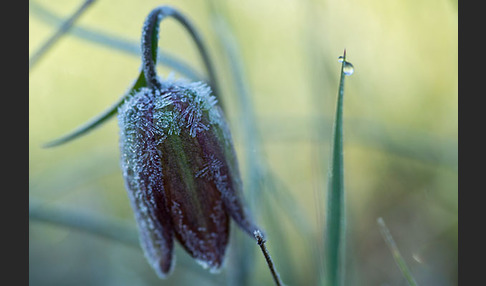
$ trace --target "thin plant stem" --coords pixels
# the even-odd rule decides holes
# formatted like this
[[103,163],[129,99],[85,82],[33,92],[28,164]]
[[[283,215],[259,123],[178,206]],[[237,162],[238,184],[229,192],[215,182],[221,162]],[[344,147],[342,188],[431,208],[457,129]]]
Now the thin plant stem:
[[[283,231],[280,223],[276,221],[275,213],[280,209],[287,215],[298,229],[299,233],[304,234],[310,233],[310,226],[308,222],[303,216],[303,212],[299,205],[295,203],[295,196],[283,182],[276,175],[269,166],[267,158],[262,149],[262,138],[259,132],[251,98],[251,88],[247,79],[244,64],[237,40],[233,33],[223,4],[208,0],[211,14],[212,24],[223,54],[228,61],[227,65],[232,79],[234,93],[240,115],[245,120],[239,120],[243,136],[247,166],[246,171],[247,175],[245,181],[249,205],[256,215],[269,221],[269,225],[275,226],[275,231],[279,232]],[[254,266],[254,260],[255,254],[247,243],[242,241],[241,244],[237,245],[240,256],[235,258],[232,267],[232,280],[235,285],[249,285],[249,279],[239,277],[249,277]],[[297,274],[291,264],[291,254],[283,251],[280,267],[286,275],[287,279],[295,279]],[[277,236],[281,239],[275,242],[281,245],[286,245],[285,236]],[[267,212],[268,215],[263,215],[262,211]],[[307,239],[309,236],[304,235]]]
[[118,108],[126,99],[132,91],[142,86],[146,86],[154,88],[161,88],[160,84],[157,79],[156,64],[158,49],[158,34],[160,21],[166,17],[171,16],[177,20],[188,30],[195,42],[200,52],[206,67],[209,77],[209,84],[213,91],[213,93],[217,98],[219,93],[217,86],[217,82],[214,70],[204,45],[201,37],[192,24],[181,14],[176,10],[168,6],[163,6],[155,9],[150,13],[145,22],[142,35],[142,71],[138,79],[130,90],[117,102],[100,115],[73,131],[44,145],[44,147],[52,147],[60,145],[70,141],[84,134],[103,123],[117,113]]
[[53,45],[73,26],[75,22],[86,10],[95,0],[85,0],[81,6],[74,12],[72,16],[67,19],[53,35],[49,38],[47,40],[32,56],[29,60],[29,72],[32,68]]
[[[236,113],[244,114],[244,120],[237,120],[242,131],[245,150],[244,155],[248,164],[245,166],[247,175],[244,179],[247,202],[250,209],[256,217],[261,217],[261,210],[264,209],[258,206],[264,201],[256,198],[261,198],[264,175],[262,163],[264,159],[261,153],[258,142],[259,136],[254,119],[254,113],[249,100],[249,91],[243,68],[241,61],[241,57],[237,49],[237,45],[231,33],[229,23],[226,22],[220,8],[225,4],[213,1],[208,1],[210,9],[211,23],[221,49],[222,55],[229,60],[228,68],[232,85],[232,91],[230,92],[238,102]],[[257,253],[253,243],[245,238],[237,235],[238,242],[232,245],[236,255],[232,257],[229,272],[228,281],[234,286],[244,286],[253,285],[252,281],[255,265],[255,261]]]
[[155,64],[157,57],[158,35],[160,22],[167,17],[172,17],[185,27],[193,39],[200,53],[206,68],[213,93],[218,99],[220,101],[218,86],[214,69],[208,53],[203,42],[202,38],[194,26],[186,17],[170,6],[163,6],[153,9],[147,17],[143,28],[142,39],[142,67],[149,87],[160,88],[160,84],[157,79]]
[[[112,34],[95,30],[77,25],[72,27],[68,32],[69,34],[92,43],[103,46],[132,55],[140,56],[140,46],[139,41],[133,42]],[[159,49],[157,63],[162,66],[166,66],[193,81],[206,81],[208,80],[195,70],[187,63],[173,55],[170,54]],[[38,3],[34,1],[29,1],[29,12],[40,20],[49,25],[57,27],[59,22],[63,22],[63,19]]]
[[409,285],[414,286],[418,285],[411,273],[400,252],[392,236],[383,219],[380,216],[377,220],[378,225],[380,229],[380,232],[384,239],[391,252],[396,263],[398,267],[407,281]]
[[276,270],[270,255],[265,245],[266,240],[263,237],[263,236],[260,231],[258,231],[258,230],[254,232],[254,235],[257,241],[257,243],[260,247],[263,254],[265,258],[274,280],[276,285],[278,286],[282,286],[284,285],[280,278],[279,274]]

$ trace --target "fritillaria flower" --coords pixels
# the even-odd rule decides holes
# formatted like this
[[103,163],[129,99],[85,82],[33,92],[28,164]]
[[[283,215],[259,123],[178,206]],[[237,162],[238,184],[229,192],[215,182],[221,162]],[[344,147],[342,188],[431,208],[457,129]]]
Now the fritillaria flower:
[[157,57],[158,32],[160,21],[169,16],[174,18],[187,29],[195,41],[207,68],[211,84],[216,87],[214,74],[207,54],[197,32],[184,16],[171,7],[163,6],[155,9],[147,16],[142,33],[142,67],[139,77],[125,97],[100,116],[71,133],[46,145],[50,147],[65,143],[89,131],[117,113],[120,131],[121,166],[126,187],[138,226],[141,245],[147,259],[160,278],[166,277],[174,267],[174,241],[178,241],[193,258],[205,267],[215,272],[222,266],[229,239],[230,221],[234,220],[241,229],[253,238],[255,233],[261,234],[260,229],[254,224],[244,206],[242,196],[242,185],[236,156],[228,126],[217,99],[208,85],[202,82],[189,82],[182,80],[162,79],[157,76],[155,65]]
[[251,236],[257,228],[249,219],[242,204],[241,193],[242,186],[230,133],[222,112],[209,87],[202,83],[191,83],[164,81],[159,89],[142,88],[132,96],[119,108],[118,115],[120,130],[121,165],[126,186],[139,228],[142,247],[148,260],[160,276],[164,276],[172,269],[174,240],[177,239],[187,252],[199,262],[213,270],[218,269],[222,264],[228,242],[230,217]]
[[[160,7],[153,10],[148,16],[145,22],[142,35],[142,68],[147,85],[134,91],[118,109],[120,132],[121,164],[126,186],[139,229],[141,244],[147,259],[160,277],[165,277],[171,270],[174,264],[173,254],[174,240],[178,241],[188,253],[204,266],[214,271],[221,267],[228,243],[230,222],[231,217],[250,237],[258,229],[250,219],[242,203],[242,186],[236,157],[230,133],[222,111],[210,89],[206,84],[200,82],[192,83],[170,80],[163,80],[158,77],[155,69],[156,49],[158,38],[158,26],[164,17],[173,16],[189,30],[204,53],[201,43],[189,22],[175,10],[169,7]],[[203,53],[207,65],[207,54]]]

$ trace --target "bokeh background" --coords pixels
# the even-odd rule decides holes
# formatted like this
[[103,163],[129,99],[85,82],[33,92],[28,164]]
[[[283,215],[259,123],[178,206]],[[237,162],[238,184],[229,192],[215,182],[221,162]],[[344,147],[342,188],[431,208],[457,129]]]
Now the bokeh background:
[[[269,250],[284,282],[289,285],[318,285],[322,269],[323,238],[330,140],[340,69],[337,59],[346,48],[348,60],[355,66],[355,74],[346,78],[344,109],[344,154],[347,218],[346,285],[407,285],[376,225],[378,216],[384,219],[402,255],[419,285],[457,285],[458,267],[458,9],[456,0],[391,1],[333,0],[119,1],[95,0],[71,29],[29,71],[29,181],[30,213],[29,236],[29,279],[31,285],[274,285],[258,246],[234,227],[225,268],[218,275],[206,272],[177,247],[177,265],[169,279],[159,280],[148,265],[138,245],[134,220],[119,167],[118,128],[116,117],[76,141],[46,150],[41,145],[77,127],[103,111],[124,94],[138,75],[140,66],[139,45],[142,23],[152,8],[165,4],[175,6],[194,23],[206,42],[218,76],[222,102],[226,109],[240,162],[247,202],[257,220],[267,233]],[[68,17],[81,5],[82,1],[30,0],[29,5],[29,54],[30,58]],[[160,49],[189,65],[204,78],[205,70],[195,46],[184,29],[171,19],[162,22]],[[174,68],[160,65],[159,72],[165,78]],[[175,71],[177,78],[185,74]]]

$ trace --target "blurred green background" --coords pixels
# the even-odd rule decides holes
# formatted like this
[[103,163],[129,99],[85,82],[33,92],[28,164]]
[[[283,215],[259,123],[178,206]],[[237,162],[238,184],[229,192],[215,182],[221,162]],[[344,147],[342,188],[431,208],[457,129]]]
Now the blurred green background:
[[[344,109],[344,156],[348,219],[346,285],[407,285],[379,231],[376,220],[383,217],[418,285],[457,285],[458,256],[458,25],[457,0],[398,1],[237,0],[215,1],[104,1],[94,2],[69,31],[29,71],[29,184],[30,188],[29,263],[29,285],[274,285],[257,244],[234,228],[226,267],[217,275],[205,271],[178,248],[175,271],[167,280],[159,280],[148,265],[137,243],[134,220],[119,167],[118,130],[116,118],[75,141],[47,150],[41,145],[75,128],[101,112],[124,94],[138,75],[141,61],[138,52],[142,23],[149,12],[157,6],[167,4],[176,7],[192,21],[204,37],[214,64],[240,162],[247,200],[257,220],[267,233],[269,250],[284,282],[289,285],[317,285],[322,271],[322,240],[325,218],[324,195],[326,190],[330,140],[340,68],[337,58],[346,48],[347,58],[355,67],[355,73],[346,79]],[[33,54],[80,5],[81,1],[29,0],[29,57]],[[205,70],[196,48],[186,32],[174,20],[162,21],[159,46],[165,52],[182,60],[203,75]],[[166,77],[172,69],[160,66],[160,75]]]

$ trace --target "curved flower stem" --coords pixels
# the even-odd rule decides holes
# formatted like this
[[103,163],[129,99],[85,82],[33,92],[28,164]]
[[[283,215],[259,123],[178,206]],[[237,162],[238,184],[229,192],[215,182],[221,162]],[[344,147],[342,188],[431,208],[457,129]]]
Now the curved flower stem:
[[156,67],[159,27],[161,21],[167,17],[174,17],[178,22],[184,26],[193,39],[200,53],[206,67],[210,83],[212,87],[214,95],[220,100],[217,82],[213,66],[210,60],[209,55],[205,47],[202,39],[200,35],[191,23],[186,17],[170,6],[161,6],[152,10],[146,19],[143,27],[141,44],[142,46],[142,69],[147,80],[147,85],[151,88],[160,88],[160,83],[157,78]]
[[44,145],[44,147],[52,147],[60,145],[70,141],[86,133],[96,127],[100,125],[108,119],[115,115],[119,106],[123,104],[128,95],[133,91],[143,86],[147,86],[153,88],[160,88],[160,83],[157,78],[156,69],[156,64],[158,48],[158,39],[159,25],[161,20],[169,16],[173,17],[177,20],[188,30],[195,42],[199,50],[205,64],[209,78],[209,84],[213,90],[213,94],[217,97],[220,102],[218,87],[214,70],[202,40],[199,34],[188,20],[176,10],[168,6],[163,6],[155,9],[147,16],[142,33],[142,71],[132,88],[117,102],[100,115],[73,131]]
[[[139,41],[134,42],[110,33],[100,31],[96,29],[84,27],[79,25],[75,25],[67,31],[69,34],[82,40],[86,41],[131,55],[139,57],[140,55],[140,45]],[[187,63],[175,56],[159,50],[157,62],[159,66],[165,66],[177,72],[193,81],[207,81],[206,77],[203,77],[199,72],[195,70]],[[56,14],[35,1],[29,0],[29,12],[40,21],[47,25],[57,27],[64,23],[65,19]]]

